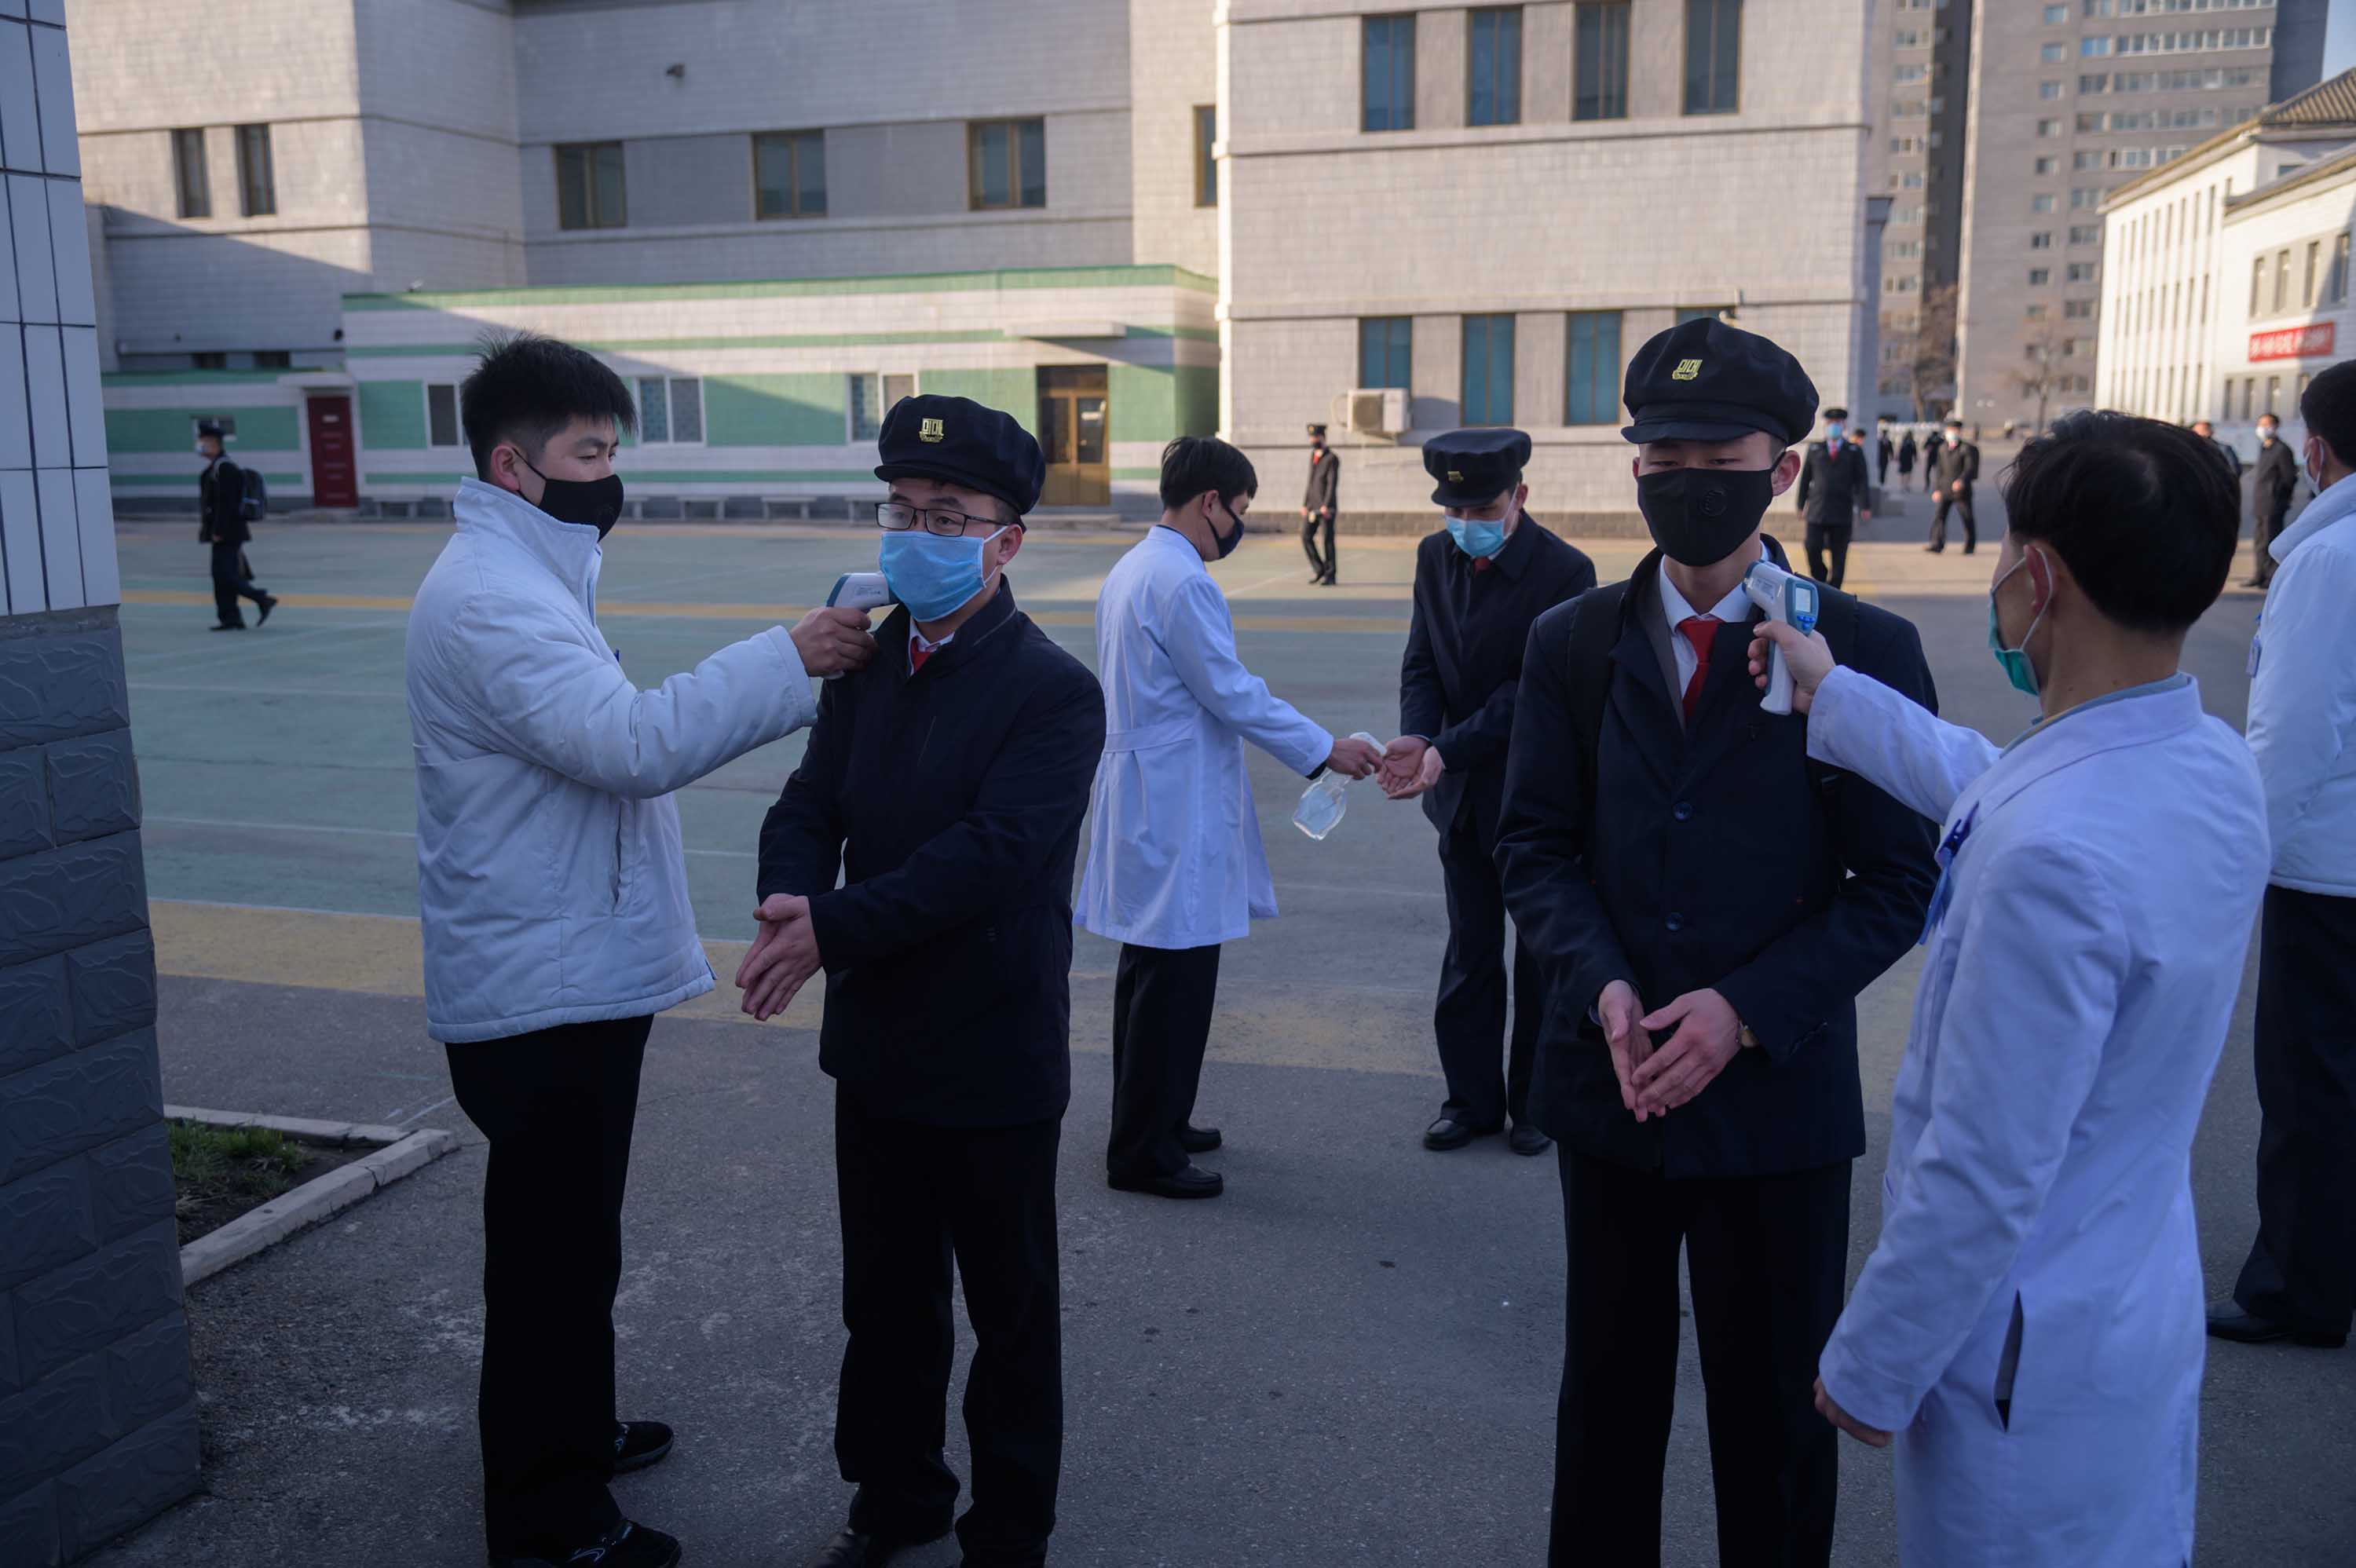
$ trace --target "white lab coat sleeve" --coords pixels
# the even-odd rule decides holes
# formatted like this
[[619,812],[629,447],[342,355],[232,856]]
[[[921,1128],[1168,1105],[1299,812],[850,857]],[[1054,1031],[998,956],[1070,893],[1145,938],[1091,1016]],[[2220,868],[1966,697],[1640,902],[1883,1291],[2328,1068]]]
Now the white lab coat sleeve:
[[574,780],[626,798],[653,798],[675,791],[741,755],[814,721],[818,703],[790,635],[778,626],[718,650],[691,671],[674,675],[654,690],[640,690],[625,676],[618,660],[581,643],[577,632],[543,605],[523,596],[485,592],[462,603],[437,651],[444,683],[491,746]]
[[1808,749],[1811,758],[1856,774],[1932,821],[1943,822],[1965,789],[1996,763],[2002,752],[1976,731],[1949,723],[1869,675],[1838,666],[1821,682],[1808,711]]
[[2356,720],[2356,661],[2349,658],[2344,631],[2350,604],[2356,602],[2356,556],[2308,549],[2276,576],[2263,612],[2260,656],[2249,699],[2246,737],[2262,777],[2271,841],[2278,846],[2289,843],[2325,787],[2341,771],[2344,748]]
[[1183,581],[1169,603],[1162,630],[1162,645],[1183,684],[1203,708],[1299,774],[1309,775],[1323,763],[1334,746],[1332,734],[1270,693],[1265,682],[1243,666],[1236,655],[1231,617],[1223,596],[1206,573]]
[[1831,1397],[1865,1424],[1893,1432],[1906,1427],[1990,1306],[2057,1176],[2111,1032],[2131,961],[2124,916],[2103,877],[2080,849],[2056,838],[2008,843],[1974,877],[1974,891],[1948,915],[1962,922],[1950,992],[1937,1014],[1936,1079],[1928,1118],[1904,1182],[1888,1199],[1879,1238],[1820,1360],[1820,1375]]

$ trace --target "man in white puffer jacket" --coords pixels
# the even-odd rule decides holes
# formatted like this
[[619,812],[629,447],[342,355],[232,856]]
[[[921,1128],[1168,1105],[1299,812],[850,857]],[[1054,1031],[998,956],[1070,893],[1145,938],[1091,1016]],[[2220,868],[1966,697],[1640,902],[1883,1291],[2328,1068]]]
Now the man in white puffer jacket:
[[636,414],[622,380],[585,351],[524,334],[493,340],[461,390],[462,419],[479,477],[464,481],[455,507],[457,530],[417,591],[407,634],[407,684],[417,772],[420,890],[428,1030],[446,1047],[457,1103],[491,1143],[484,1200],[486,1322],[479,1405],[486,1533],[494,1565],[596,1560],[605,1568],[667,1568],[680,1558],[676,1540],[623,1519],[605,1482],[668,1453],[671,1433],[659,1423],[616,1420],[612,1307],[620,1274],[620,1217],[643,1053],[655,1013],[714,987],[692,920],[673,790],[816,719],[809,677],[863,666],[874,652],[862,613],[825,609],[717,651],[696,668],[642,692],[626,677],[594,618],[603,539],[622,509],[612,455]]
[[2247,1344],[2286,1339],[2314,1349],[2344,1346],[2356,1313],[2356,644],[2350,635],[2356,596],[2356,360],[2318,373],[2299,400],[2306,434],[2302,464],[2319,494],[2269,548],[2276,564],[2252,653],[2247,737],[2264,784],[2274,855],[2263,911],[2254,1046],[2262,1124],[2257,1156],[2258,1233],[2230,1299],[2211,1307],[2209,1333]]

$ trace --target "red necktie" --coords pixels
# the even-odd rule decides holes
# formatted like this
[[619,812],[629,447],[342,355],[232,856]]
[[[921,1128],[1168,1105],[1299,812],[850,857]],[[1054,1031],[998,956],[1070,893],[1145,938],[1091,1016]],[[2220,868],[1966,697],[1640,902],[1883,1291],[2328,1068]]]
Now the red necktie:
[[1494,564],[1493,559],[1486,557],[1474,557],[1472,563],[1472,570],[1475,576],[1484,573],[1491,570]]
[[910,644],[910,664],[912,676],[920,670],[935,650],[927,648],[912,637]]
[[1678,629],[1696,651],[1697,664],[1684,691],[1682,702],[1684,718],[1689,725],[1699,704],[1708,672],[1712,645],[1722,623],[1712,616],[1692,616],[1680,623]]

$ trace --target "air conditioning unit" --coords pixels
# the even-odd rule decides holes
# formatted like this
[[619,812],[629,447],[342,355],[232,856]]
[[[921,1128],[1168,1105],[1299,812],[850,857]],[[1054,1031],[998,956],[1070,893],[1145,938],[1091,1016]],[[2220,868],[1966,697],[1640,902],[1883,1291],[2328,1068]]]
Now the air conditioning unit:
[[1355,389],[1346,394],[1346,428],[1355,434],[1396,436],[1405,432],[1408,427],[1408,393],[1405,389]]

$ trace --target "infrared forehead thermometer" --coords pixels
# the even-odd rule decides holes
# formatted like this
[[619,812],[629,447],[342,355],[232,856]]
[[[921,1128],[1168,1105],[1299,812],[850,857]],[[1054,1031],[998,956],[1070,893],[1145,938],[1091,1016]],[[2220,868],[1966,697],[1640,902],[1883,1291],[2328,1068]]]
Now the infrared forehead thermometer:
[[[879,571],[857,571],[843,574],[839,579],[826,600],[826,607],[845,607],[870,612],[893,603],[884,575]],[[829,680],[839,679],[841,672],[838,671],[824,677]]]
[[[1813,580],[1794,575],[1763,559],[1750,568],[1744,579],[1745,592],[1768,619],[1787,623],[1804,635],[1814,631],[1819,615],[1819,589]],[[1787,715],[1793,711],[1793,681],[1783,649],[1770,643],[1768,657],[1769,681],[1761,707],[1769,713]]]

